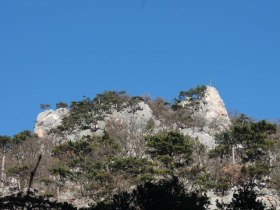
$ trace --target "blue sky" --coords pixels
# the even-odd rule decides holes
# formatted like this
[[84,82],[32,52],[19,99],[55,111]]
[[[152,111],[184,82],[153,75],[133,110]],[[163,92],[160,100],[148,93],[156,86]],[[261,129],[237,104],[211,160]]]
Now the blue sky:
[[37,115],[40,111],[39,104],[44,103],[55,105],[56,102],[78,100],[85,96],[94,97],[96,93],[106,90],[125,90],[132,95],[141,95],[147,93],[154,97],[161,96],[171,101],[182,90],[186,90],[199,84],[208,84],[212,78],[229,110],[238,110],[258,119],[280,119],[280,26],[280,0],[274,0],[153,0],[85,0],[81,1],[65,0],[50,0],[46,1],[30,0],[0,0],[0,135],[6,134],[12,135],[24,129],[32,129]]

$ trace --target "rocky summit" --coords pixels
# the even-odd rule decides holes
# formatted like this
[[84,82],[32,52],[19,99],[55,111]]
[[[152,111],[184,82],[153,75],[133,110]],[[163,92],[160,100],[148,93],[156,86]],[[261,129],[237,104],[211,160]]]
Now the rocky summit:
[[229,127],[231,124],[225,105],[216,88],[208,85],[205,93],[205,97],[202,102],[204,106],[202,106],[202,108],[198,114],[201,115],[201,118],[204,118],[206,122],[206,125],[210,127],[213,126],[217,128],[219,130],[223,130]]
[[[184,134],[196,137],[204,144],[210,148],[214,146],[215,142],[213,137],[216,133],[228,128],[231,124],[225,105],[217,89],[212,86],[206,86],[205,94],[199,102],[201,107],[193,113],[193,117],[198,121],[197,125],[180,128],[180,122],[175,122],[169,127],[177,128]],[[130,106],[120,111],[113,109],[111,113],[106,115],[106,117],[102,120],[98,120],[93,124],[89,125],[89,128],[84,130],[78,129],[75,130],[70,134],[63,137],[70,140],[78,139],[88,135],[102,135],[105,128],[109,121],[110,123],[114,122],[120,124],[124,127],[132,129],[131,126],[138,133],[143,133],[148,122],[153,122],[154,126],[154,132],[157,132],[161,130],[166,129],[166,125],[162,122],[154,115],[149,103],[145,103],[141,101],[137,105],[135,113]],[[61,125],[63,118],[69,114],[69,110],[65,108],[61,108],[54,110],[47,110],[38,114],[34,131],[38,136],[40,138],[44,138],[49,134],[51,130]],[[189,99],[187,96],[181,104],[184,106],[189,103]]]
[[60,125],[63,117],[69,113],[68,109],[64,108],[60,108],[56,110],[47,110],[38,114],[35,126],[34,133],[40,138],[42,138],[46,136],[48,131],[51,129],[56,127]]

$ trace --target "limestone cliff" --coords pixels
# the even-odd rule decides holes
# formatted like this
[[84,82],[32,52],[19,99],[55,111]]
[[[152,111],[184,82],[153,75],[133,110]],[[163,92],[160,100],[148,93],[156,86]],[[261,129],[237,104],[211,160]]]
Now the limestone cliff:
[[225,105],[216,88],[215,88],[211,86],[207,86],[206,90],[205,97],[203,100],[204,106],[200,113],[206,120],[207,125],[211,127],[212,126],[217,126],[216,128],[220,130],[222,130],[229,127],[231,124]]
[[[192,128],[185,128],[181,130],[181,133],[188,135],[195,138],[198,138],[202,144],[203,144],[208,148],[213,148],[215,145],[214,135],[219,132],[223,131],[231,125],[231,122],[227,111],[224,103],[218,91],[215,87],[211,86],[206,86],[206,89],[204,95],[200,101],[200,105],[198,110],[193,114],[195,119],[197,120],[197,124]],[[189,99],[187,98],[181,103],[184,107],[189,103]]]
[[36,121],[34,132],[40,138],[42,138],[46,136],[48,131],[51,129],[56,127],[60,125],[63,117],[68,114],[69,110],[65,108],[60,108],[56,110],[47,110],[38,114]]
[[[84,136],[103,135],[106,130],[106,134],[110,130],[109,137],[112,133],[113,138],[119,140],[118,143],[125,150],[120,152],[122,156],[135,157],[147,157],[149,156],[145,149],[148,145],[144,138],[150,134],[155,134],[163,130],[176,130],[183,134],[199,140],[208,150],[215,147],[215,134],[216,134],[230,127],[231,123],[229,116],[224,103],[217,89],[211,86],[206,86],[202,97],[196,98],[196,107],[188,106],[192,103],[191,98],[185,97],[179,101],[178,110],[174,109],[171,105],[167,105],[162,109],[164,113],[159,118],[155,108],[163,108],[161,107],[153,106],[153,104],[143,100],[131,105],[126,101],[121,104],[109,104],[109,110],[104,111],[101,118],[95,117],[101,113],[92,108],[92,105],[103,105],[101,104],[90,104],[90,109],[86,109],[86,116],[83,108],[79,115],[85,116],[86,120],[79,121],[68,131],[66,126],[66,130],[59,130],[59,127],[63,125],[65,118],[71,115],[72,108],[68,109],[63,108],[55,110],[48,110],[43,112],[38,115],[35,127],[35,132],[39,138],[44,138],[49,136],[57,143],[64,141],[71,140],[78,141]],[[75,206],[82,207],[88,206],[91,201],[84,198],[77,198],[77,188],[69,181],[67,190],[58,195],[59,201],[71,201]],[[213,191],[207,191],[211,204],[208,209],[216,209],[216,200],[228,202],[231,200],[236,186],[232,187],[226,196],[222,196]],[[264,200],[265,203],[269,203],[274,202],[277,207],[280,201],[273,191],[268,188],[264,196],[259,196],[259,199]],[[178,118],[178,114],[184,113],[186,118],[191,120],[189,124]],[[259,195],[263,195],[264,189],[259,189]],[[58,132],[54,133],[49,131],[58,129]],[[199,164],[204,162],[199,159]],[[274,195],[275,199],[271,199]],[[177,112],[179,110],[184,112]],[[167,118],[160,118],[163,116]]]
[[[216,88],[207,85],[204,96],[200,102],[201,108],[194,113],[194,116],[200,123],[192,127],[179,128],[175,123],[172,127],[177,128],[185,135],[189,135],[192,137],[197,138],[205,145],[209,148],[211,148],[215,145],[214,134],[223,130],[229,127],[231,123],[223,101]],[[112,125],[112,123],[121,128],[128,130],[134,134],[142,135],[147,133],[146,128],[148,123],[153,122],[153,133],[166,129],[172,129],[167,127],[154,116],[153,112],[147,103],[139,102],[135,111],[128,107],[120,111],[113,109],[111,113],[106,115],[103,120],[99,120],[93,125],[89,125],[91,128],[83,130],[79,129],[76,129],[62,138],[74,140],[87,135],[102,135],[105,128],[109,121]],[[61,108],[56,110],[48,110],[43,112],[38,115],[35,127],[35,132],[40,138],[45,137],[49,130],[58,126],[61,125],[62,119],[69,114],[69,109]],[[187,100],[183,102],[183,105],[188,103]]]

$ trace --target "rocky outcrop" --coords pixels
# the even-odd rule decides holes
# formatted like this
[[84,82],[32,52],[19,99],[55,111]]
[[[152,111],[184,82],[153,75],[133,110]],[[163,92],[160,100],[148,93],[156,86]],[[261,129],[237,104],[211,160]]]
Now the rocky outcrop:
[[[87,129],[76,128],[65,136],[61,137],[57,136],[54,139],[59,142],[62,140],[76,140],[88,135],[102,135],[105,129],[107,131],[111,128],[116,135],[125,142],[125,146],[127,150],[127,154],[136,156],[140,154],[143,156],[145,146],[144,136],[150,133],[156,133],[161,130],[167,130],[178,129],[183,135],[188,135],[199,140],[208,149],[215,147],[215,134],[228,128],[231,124],[231,122],[223,101],[217,89],[211,86],[207,86],[204,95],[199,102],[199,108],[192,114],[196,121],[193,127],[182,126],[174,120],[169,127],[155,117],[152,110],[147,103],[140,102],[132,106],[128,106],[118,111],[112,108],[110,114],[106,114],[102,120],[99,120],[88,126]],[[48,110],[43,112],[38,115],[35,127],[35,132],[39,138],[46,137],[50,130],[57,127],[62,124],[62,119],[69,114],[69,109],[61,108],[56,110]],[[259,197],[257,197],[269,206],[274,206],[278,207],[280,202],[276,194],[269,190],[262,189],[258,192]],[[75,188],[73,191],[69,190],[61,194],[59,198],[62,201],[73,201],[72,203],[76,206],[85,207],[90,201],[84,198],[76,199]],[[207,192],[211,202],[210,209],[216,209],[216,200],[228,203],[231,201],[235,188],[229,190],[227,195],[223,196],[211,191]],[[181,105],[186,106],[189,102],[187,97],[186,100],[181,103]],[[169,112],[173,112],[170,108]],[[142,151],[138,152],[140,148]]]
[[[200,109],[195,112],[194,116],[199,123],[194,128],[181,128],[179,131],[185,135],[188,135],[194,138],[198,138],[207,148],[211,148],[215,145],[214,134],[223,130],[229,127],[231,123],[223,101],[216,88],[207,85],[204,96],[200,102]],[[63,139],[73,140],[82,138],[83,136],[92,135],[102,135],[105,128],[110,122],[121,128],[128,130],[134,134],[145,134],[148,123],[152,123],[154,133],[163,129],[171,129],[165,127],[160,121],[156,119],[149,105],[143,102],[141,102],[132,107],[127,107],[120,111],[112,109],[112,113],[105,116],[104,120],[98,120],[95,125],[90,125],[91,129],[82,130],[78,129],[73,130],[71,134],[67,134]],[[69,109],[61,108],[56,110],[48,110],[43,112],[38,115],[35,127],[35,132],[40,138],[45,137],[50,129],[55,128],[61,124],[62,120],[69,112]],[[187,99],[183,102],[183,106],[188,103]],[[175,129],[178,126],[174,125]]]
[[69,110],[65,108],[60,108],[56,110],[47,110],[43,112],[42,112],[38,114],[36,122],[34,132],[40,138],[42,138],[46,136],[48,131],[53,128],[55,128],[60,125],[63,117],[69,113]]
[[206,125],[210,127],[215,128],[218,130],[222,130],[229,127],[231,124],[230,117],[229,119],[228,113],[225,107],[225,105],[217,89],[211,86],[207,86],[205,94],[203,101],[203,104],[202,109],[197,113],[200,115],[204,116],[204,117],[206,121]]
[[[155,127],[159,126],[160,123],[154,118],[153,113],[149,106],[143,102],[139,102],[134,108],[128,107],[120,111],[113,109],[111,114],[105,116],[104,120],[98,120],[95,125],[90,125],[91,128],[84,130],[76,129],[66,136],[66,139],[73,140],[81,138],[88,135],[102,135],[104,130],[106,126],[109,122],[114,123],[121,124],[119,125],[125,126],[125,129],[132,129],[134,133],[139,133],[143,131],[147,125],[147,124],[151,119],[155,123]],[[62,119],[69,113],[69,109],[61,108],[56,110],[48,110],[43,112],[38,115],[34,131],[40,139],[46,136],[51,129],[61,125]]]
[[[214,136],[215,134],[224,130],[228,128],[231,124],[229,116],[224,103],[219,93],[215,87],[210,86],[206,86],[206,89],[203,98],[199,102],[199,109],[194,112],[194,118],[196,122],[195,127],[191,128],[184,128],[180,130],[181,134],[192,136],[190,137],[196,138],[209,149],[213,148],[215,145],[215,141]],[[186,106],[189,102],[189,98],[185,98],[187,99],[180,105]]]
[[187,135],[191,137],[199,140],[199,142],[203,144],[207,149],[211,149],[215,147],[215,140],[214,136],[204,131],[202,131],[196,128],[187,128],[180,130],[180,133],[184,134],[182,135]]
[[[130,108],[126,108],[119,112],[115,110],[109,115],[104,119],[105,123],[101,123],[103,122],[101,121],[98,122],[98,126],[102,129],[101,130],[105,128],[106,124],[109,120],[112,121],[118,122],[124,124],[134,126],[134,132],[142,132],[143,130],[146,126],[150,119],[151,120],[157,121],[156,120],[153,115],[153,113],[149,105],[143,102],[139,102],[141,103],[138,103],[136,111],[135,111]],[[161,123],[157,122],[157,126]]]
[[206,86],[206,88],[202,98],[200,99],[196,99],[196,103],[193,108],[192,105],[193,99],[192,99],[188,97],[183,101],[182,100],[181,105],[185,107],[187,106],[192,107],[193,111],[193,116],[195,123],[195,127],[199,128],[209,133],[214,132],[221,131],[227,128],[231,125],[231,122],[227,111],[225,107],[225,105],[219,93],[215,87],[210,86]]

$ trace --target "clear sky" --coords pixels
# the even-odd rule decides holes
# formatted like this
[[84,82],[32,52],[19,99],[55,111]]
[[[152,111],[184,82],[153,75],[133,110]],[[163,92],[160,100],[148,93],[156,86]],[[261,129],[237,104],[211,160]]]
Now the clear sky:
[[0,0],[0,135],[6,134],[12,135],[24,129],[33,129],[40,103],[48,103],[54,106],[56,102],[78,100],[85,96],[92,97],[105,90],[125,90],[132,95],[140,95],[148,93],[153,97],[161,96],[171,101],[182,90],[186,90],[199,84],[208,84],[212,78],[229,110],[238,110],[258,119],[280,119],[280,0],[274,0],[80,0],[49,0],[45,1],[31,0]]

